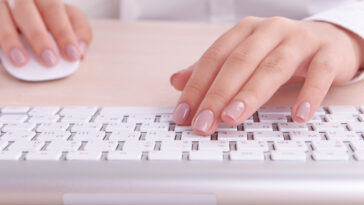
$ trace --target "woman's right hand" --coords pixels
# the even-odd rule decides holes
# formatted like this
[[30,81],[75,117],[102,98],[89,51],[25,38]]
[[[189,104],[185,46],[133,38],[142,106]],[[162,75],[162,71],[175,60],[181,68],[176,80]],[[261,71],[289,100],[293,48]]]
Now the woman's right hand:
[[[85,15],[79,8],[64,4],[61,0],[0,0],[0,45],[2,50],[8,57],[14,66],[21,67],[27,64],[29,56],[20,38],[19,31],[22,33],[40,62],[48,67],[54,66],[58,63],[60,56],[69,61],[76,61],[80,59],[84,56],[88,46],[92,39],[92,32]],[[48,31],[51,33],[59,49],[59,53],[49,36]]]

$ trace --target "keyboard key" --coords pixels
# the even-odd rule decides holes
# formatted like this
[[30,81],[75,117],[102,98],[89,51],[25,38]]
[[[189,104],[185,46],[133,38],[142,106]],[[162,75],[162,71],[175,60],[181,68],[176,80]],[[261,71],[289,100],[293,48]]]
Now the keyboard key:
[[60,107],[53,106],[53,107],[51,106],[47,106],[49,107],[35,107],[30,110],[29,113],[30,116],[39,115],[55,115],[60,109]]
[[122,131],[115,131],[117,132],[112,132],[110,136],[109,135],[109,140],[114,141],[124,141],[135,140],[139,140],[141,135],[141,133],[139,132]]
[[234,161],[237,160],[257,160],[261,161],[264,160],[264,153],[261,151],[234,151],[230,152],[230,160]]
[[51,151],[59,151],[64,152],[77,151],[80,147],[82,143],[81,141],[72,141],[58,140],[54,140],[50,142],[51,143],[47,145],[46,150]]
[[325,133],[328,140],[335,140],[344,141],[359,140],[360,138],[355,132],[349,131],[329,131]]
[[83,132],[79,132],[75,133],[75,134],[72,139],[74,141],[88,141],[99,140],[103,140],[106,134],[104,133],[106,132],[98,131],[85,131]]
[[145,140],[156,141],[164,141],[168,140],[171,141],[175,140],[175,136],[176,136],[175,132],[171,131],[149,131],[151,132],[147,132],[145,136]]
[[84,148],[84,151],[115,151],[118,145],[118,142],[116,141],[102,141],[96,140],[98,141],[91,141],[87,142],[87,143]]
[[323,121],[320,116],[315,114],[316,115],[312,116],[312,118],[308,121],[306,122],[309,123],[318,123],[323,122]]
[[239,151],[244,151],[242,152],[249,151],[260,151],[264,152],[269,150],[267,142],[263,141],[255,141],[250,140],[246,141],[238,141],[236,144],[238,152]]
[[135,130],[136,126],[136,124],[132,123],[114,123],[116,124],[112,123],[114,124],[110,124],[106,126],[105,131],[108,132],[125,131],[131,132]]
[[341,151],[342,152],[346,152],[347,150],[347,148],[345,144],[340,141],[337,141],[331,140],[329,141],[314,141],[313,140],[312,145],[314,149],[314,150],[319,151],[326,151],[331,152],[329,151],[337,152]]
[[221,141],[232,141],[247,140],[247,133],[243,131],[219,131],[218,134],[218,140]]
[[349,130],[357,132],[364,132],[364,122],[348,122],[348,126]]
[[107,160],[141,160],[142,154],[142,152],[140,151],[111,151],[113,152],[108,152],[107,156]]
[[41,132],[54,131],[66,131],[70,125],[67,123],[41,123],[36,129],[37,132]]
[[262,123],[275,123],[280,122],[282,123],[287,122],[287,118],[286,115],[282,114],[260,114],[259,117],[259,121]]
[[3,115],[1,116],[0,117],[0,122],[1,124],[8,123],[21,123],[25,121],[28,117],[27,115]]
[[291,111],[290,107],[285,107],[281,106],[283,107],[262,107],[258,109],[258,114],[279,114],[290,115]]
[[59,131],[49,131],[40,133],[37,137],[37,140],[41,141],[45,141],[60,140],[67,140],[71,135],[71,133],[67,131],[61,131],[57,130]]
[[328,111],[332,114],[351,114],[355,115],[359,114],[359,113],[358,109],[353,106],[349,106],[345,105],[347,106],[328,106]]
[[265,141],[277,141],[284,140],[284,138],[283,133],[282,133],[278,131],[260,131],[258,132],[254,132],[253,135],[254,140]]
[[192,141],[183,141],[177,140],[179,141],[164,141],[161,143],[160,150],[163,151],[173,150],[184,151],[191,151],[192,149]]
[[27,113],[30,108],[28,107],[22,107],[19,106],[15,107],[4,107],[1,109],[1,113],[4,114],[23,114]]
[[167,151],[152,151],[148,153],[148,160],[182,160],[182,152],[178,150],[169,150]]
[[354,155],[355,159],[359,161],[363,161],[364,159],[364,151],[362,150],[360,151],[355,151]]
[[181,140],[198,141],[209,141],[211,140],[211,136],[202,136],[198,135],[192,131],[186,131],[182,132]]
[[1,151],[0,154],[0,160],[19,160],[22,155],[22,152],[20,151]]
[[104,115],[100,115],[95,118],[94,122],[103,124],[104,123],[110,124],[113,123],[122,123],[122,122],[124,118],[124,116],[110,116]]
[[103,125],[100,123],[94,123],[90,122],[92,123],[77,123],[72,126],[71,131],[74,132],[96,132],[100,131]]
[[145,123],[141,125],[140,130],[141,132],[156,131],[169,131],[169,123]]
[[290,140],[299,141],[311,141],[322,140],[322,138],[319,132],[313,131],[291,131],[293,132],[289,132]]
[[356,152],[358,151],[360,152],[364,152],[364,141],[362,140],[354,140],[350,142],[350,145],[352,149]]
[[[134,115],[129,115],[127,119],[127,122],[130,123],[154,123],[156,118],[156,115],[154,114],[132,114]],[[169,123],[165,123],[168,124],[169,126]]]
[[60,113],[61,116],[72,115],[86,115],[91,116],[95,114],[97,110],[97,107],[89,106],[90,107],[76,106],[68,106],[63,108]]
[[6,146],[10,143],[7,141],[0,141],[0,151],[1,151],[6,147],[8,147]]
[[54,115],[33,115],[35,116],[31,116],[29,120],[30,123],[48,123],[52,122],[54,123],[58,121],[59,117],[60,116]]
[[174,131],[177,132],[192,131],[193,130],[191,126],[180,126],[176,125]]
[[237,126],[233,126],[222,122],[221,124],[220,122],[218,129],[217,127],[216,131],[237,131]]
[[34,129],[36,125],[35,123],[8,123],[10,124],[6,124],[2,129],[3,132],[20,131],[30,131]]
[[281,132],[300,131],[308,131],[308,129],[307,125],[302,123],[297,123],[291,122],[289,123],[278,123],[278,127]]
[[62,123],[89,123],[91,119],[92,116],[91,115],[87,115],[77,114],[75,115],[69,115],[63,116],[63,118],[61,120]]
[[273,131],[272,124],[270,123],[244,123],[244,131],[248,132],[263,131]]
[[189,160],[223,160],[223,153],[220,151],[191,151],[189,154]]
[[19,130],[21,131],[12,131],[8,132],[3,135],[2,135],[0,139],[4,141],[13,141],[24,140],[28,140],[28,141],[32,139],[36,134],[35,132],[31,131],[25,131]]
[[345,131],[344,126],[343,127],[340,123],[330,122],[323,122],[321,123],[314,123],[312,124],[315,131],[321,132],[332,131],[336,130],[337,131],[342,130],[340,131]]
[[344,161],[349,160],[349,156],[346,152],[334,151],[314,151],[312,155],[315,160],[320,161]]
[[326,116],[325,114],[325,120],[328,122],[347,123],[350,122],[358,122],[357,116],[356,118],[354,115],[346,114],[327,114]]
[[173,114],[161,114],[160,119],[159,117],[159,122],[164,123],[172,123],[173,121],[172,117],[173,119]]
[[51,150],[53,151],[34,151],[27,153],[26,157],[24,158],[27,160],[59,160],[62,154],[62,152]]
[[156,114],[173,113],[173,107],[131,107],[133,106],[129,107],[125,106],[127,107],[105,107],[101,109],[100,114],[106,114],[104,115],[115,114],[127,114],[125,115],[134,114]]
[[274,142],[274,147],[276,151],[286,152],[290,152],[299,151],[304,152],[308,150],[306,143],[302,141],[294,141],[290,140],[288,141],[278,141]]
[[153,151],[155,146],[155,143],[152,141],[126,141],[123,146],[123,151],[132,151],[134,150],[146,152],[149,151]]
[[68,160],[100,160],[101,156],[102,156],[102,152],[98,151],[74,151],[72,152],[68,152],[66,158]]
[[306,156],[305,152],[301,151],[297,151],[291,150],[293,151],[273,151],[271,152],[271,156],[272,160],[278,161],[282,160],[283,161],[288,161],[292,160],[299,161],[304,161],[306,160]]
[[11,146],[7,148],[9,152],[10,151],[38,151],[43,147],[45,143],[40,141],[16,141],[10,145]]
[[230,149],[229,142],[227,141],[200,141],[198,144],[198,150],[201,151],[229,151]]

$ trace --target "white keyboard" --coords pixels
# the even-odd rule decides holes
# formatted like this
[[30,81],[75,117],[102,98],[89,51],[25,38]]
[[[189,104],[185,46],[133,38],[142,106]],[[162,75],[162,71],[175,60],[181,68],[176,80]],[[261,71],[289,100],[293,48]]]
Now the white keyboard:
[[137,160],[182,160],[255,161],[360,161],[364,160],[364,106],[359,108],[351,106],[330,106],[326,108],[319,108],[310,122],[303,124],[299,124],[292,121],[289,107],[263,107],[245,122],[238,126],[230,126],[223,123],[212,136],[199,136],[194,133],[189,126],[177,126],[171,122],[173,108],[145,107],[107,107],[103,108],[91,107],[5,107],[1,109],[0,122],[1,133],[0,140],[0,160]]

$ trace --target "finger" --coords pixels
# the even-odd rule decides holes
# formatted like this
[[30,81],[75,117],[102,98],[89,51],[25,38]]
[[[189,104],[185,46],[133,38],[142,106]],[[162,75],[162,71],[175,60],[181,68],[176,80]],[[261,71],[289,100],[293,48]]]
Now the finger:
[[253,75],[240,91],[233,99],[230,103],[224,110],[221,117],[226,123],[235,125],[240,123],[249,117],[274,94],[279,87],[290,79],[302,62],[311,57],[316,51],[319,45],[304,45],[301,40],[293,38],[283,42],[268,55],[261,63]]
[[57,44],[61,54],[66,60],[73,61],[78,61],[81,57],[81,52],[79,47],[77,38],[72,28],[71,24],[69,20],[62,1],[60,0],[51,0],[53,1],[45,0],[35,0],[36,5],[39,11],[43,18],[44,22],[46,26],[53,36]]
[[320,105],[325,96],[329,89],[334,79],[337,72],[341,66],[342,63],[338,61],[335,50],[327,47],[322,47],[318,52],[313,59],[309,67],[306,79],[304,84],[292,108],[292,116],[295,121],[300,122],[304,122],[309,120]]
[[20,38],[13,21],[6,1],[2,0],[0,3],[0,45],[3,52],[7,54],[8,58],[13,65],[19,67],[23,66],[27,63],[29,58],[25,49],[22,43],[21,42]]
[[40,15],[33,1],[31,0],[18,0],[13,2],[12,9],[11,9],[15,22],[29,43],[35,54],[38,58],[40,62],[49,67],[55,66],[58,63],[59,59],[55,46],[50,38],[46,28]]
[[82,10],[76,7],[72,6],[66,5],[66,11],[68,15],[73,29],[75,33],[78,38],[79,44],[82,54],[82,55],[86,55],[87,49],[91,42],[93,37],[92,32],[91,26],[89,24],[86,16]]
[[213,119],[206,120],[198,115],[193,120],[193,127],[195,132],[203,135],[207,135],[213,132],[221,120],[220,115],[223,109],[232,97],[239,91],[242,86],[249,78],[264,57],[274,49],[283,39],[284,35],[280,29],[265,27],[263,29],[258,29],[235,49],[228,58],[221,69],[200,105],[197,113],[208,113],[213,114]]
[[180,91],[182,91],[183,90],[187,82],[191,76],[194,69],[195,69],[197,62],[186,69],[178,71],[177,73],[173,74],[170,78],[170,82],[173,87]]
[[188,124],[191,122],[192,118],[204,96],[224,62],[229,55],[240,42],[250,35],[259,20],[255,18],[249,18],[242,21],[238,25],[234,27],[215,41],[211,47],[205,52],[198,62],[196,69],[193,72],[185,87],[179,100],[173,114],[173,120],[178,124]]

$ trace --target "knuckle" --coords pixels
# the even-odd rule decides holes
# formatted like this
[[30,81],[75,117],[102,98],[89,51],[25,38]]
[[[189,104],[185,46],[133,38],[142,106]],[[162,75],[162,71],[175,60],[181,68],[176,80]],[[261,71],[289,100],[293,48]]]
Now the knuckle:
[[279,73],[283,72],[283,68],[281,65],[281,63],[284,58],[284,54],[280,53],[276,53],[269,56],[261,63],[260,69],[264,71],[264,72],[273,73]]
[[220,45],[217,45],[220,43],[214,43],[203,55],[201,58],[201,61],[208,62],[213,62],[217,60],[215,59],[218,59],[222,54],[222,49]]
[[192,81],[186,85],[183,91],[184,93],[184,95],[189,96],[200,96],[203,91],[203,86],[199,83],[196,81]]
[[227,100],[227,97],[225,91],[220,89],[213,89],[215,90],[211,90],[207,95],[205,99],[205,101],[210,103],[214,105],[225,105]]
[[251,53],[247,48],[243,47],[242,47],[233,52],[229,58],[229,62],[235,64],[233,63],[237,63],[247,65],[250,63],[250,57]]
[[318,59],[314,61],[314,63],[313,67],[320,70],[323,74],[329,74],[335,71],[336,66],[335,60],[325,59]]

